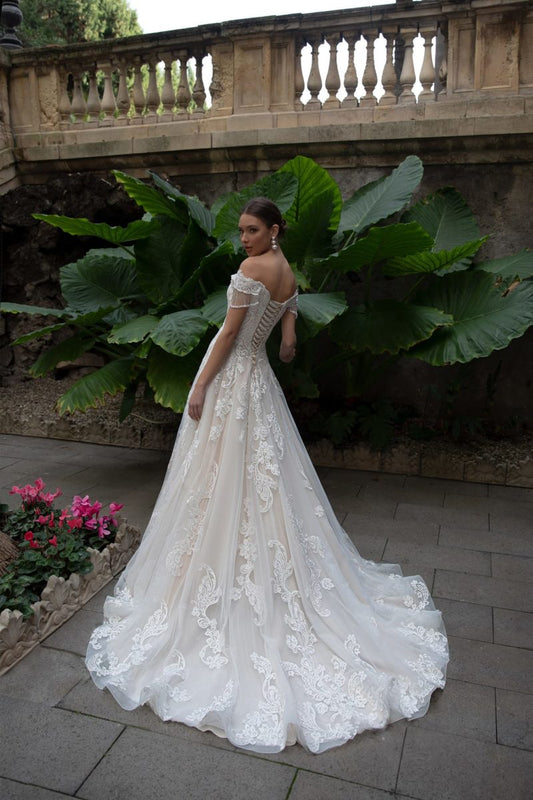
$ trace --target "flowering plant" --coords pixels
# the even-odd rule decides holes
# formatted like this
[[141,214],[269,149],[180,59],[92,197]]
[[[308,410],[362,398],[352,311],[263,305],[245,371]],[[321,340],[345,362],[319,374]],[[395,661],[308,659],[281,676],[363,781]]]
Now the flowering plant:
[[114,540],[118,525],[116,515],[122,508],[123,504],[109,503],[109,514],[101,514],[103,506],[99,501],[91,501],[88,495],[74,497],[70,506],[60,509],[54,507],[54,501],[63,493],[58,489],[54,492],[46,492],[44,482],[39,477],[33,485],[29,484],[23,487],[13,486],[9,494],[21,496],[20,508],[7,514],[4,530],[19,547],[19,556],[10,563],[6,573],[0,577],[0,608],[20,609],[25,615],[31,614],[31,604],[37,600],[51,575],[68,578],[73,571],[83,575],[93,569],[88,548],[103,549],[109,542]]

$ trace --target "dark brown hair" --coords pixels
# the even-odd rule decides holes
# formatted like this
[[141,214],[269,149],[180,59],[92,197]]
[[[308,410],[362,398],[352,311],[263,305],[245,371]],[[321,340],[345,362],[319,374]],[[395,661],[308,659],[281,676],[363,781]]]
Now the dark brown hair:
[[263,221],[269,229],[276,223],[279,227],[279,231],[278,236],[281,237],[285,232],[287,225],[275,203],[266,197],[255,197],[248,201],[242,210],[240,214],[246,214],[257,217]]

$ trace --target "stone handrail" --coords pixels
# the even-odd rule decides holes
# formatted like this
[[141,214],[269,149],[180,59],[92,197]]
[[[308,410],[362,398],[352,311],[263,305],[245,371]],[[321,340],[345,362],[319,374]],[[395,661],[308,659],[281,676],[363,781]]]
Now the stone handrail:
[[[236,21],[162,33],[68,46],[55,46],[0,53],[0,148],[13,153],[12,167],[53,160],[109,157],[157,150],[157,140],[178,135],[185,146],[189,135],[201,146],[201,137],[225,131],[237,134],[245,130],[294,129],[302,127],[416,119],[443,119],[448,116],[468,117],[489,100],[491,116],[531,112],[533,100],[533,6],[531,0],[473,0],[442,2],[400,0],[394,5]],[[0,152],[0,171],[9,166],[9,156]]]

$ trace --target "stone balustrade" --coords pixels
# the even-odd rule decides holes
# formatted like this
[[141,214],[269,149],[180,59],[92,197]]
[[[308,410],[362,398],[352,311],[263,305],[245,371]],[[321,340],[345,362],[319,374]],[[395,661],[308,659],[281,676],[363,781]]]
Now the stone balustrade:
[[16,182],[44,179],[56,169],[105,169],[118,165],[139,170],[162,163],[169,167],[188,152],[193,161],[199,154],[223,149],[264,145],[304,145],[330,137],[330,141],[355,140],[427,139],[533,133],[533,6],[530,0],[473,0],[445,2],[399,0],[396,4],[332,12],[300,14],[206,25],[197,28],[69,46],[55,46],[0,53],[0,180],[6,190]]

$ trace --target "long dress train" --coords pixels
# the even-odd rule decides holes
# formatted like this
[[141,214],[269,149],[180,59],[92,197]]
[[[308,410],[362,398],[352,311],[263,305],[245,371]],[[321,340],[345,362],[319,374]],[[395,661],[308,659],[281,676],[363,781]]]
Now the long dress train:
[[337,521],[299,435],[280,388],[266,357],[265,343],[273,327],[288,309],[296,314],[296,296],[283,303],[273,301],[264,285],[236,272],[227,292],[230,306],[249,306],[243,323],[227,361],[207,389],[202,419],[197,423],[184,414],[162,488],[140,546],[104,606],[104,623],[92,633],[86,663],[98,687],[107,687],[126,710],[148,703],[162,719],[177,721],[227,737],[235,746],[261,752],[278,752],[297,741],[315,754],[343,743],[365,729],[380,728],[398,719],[423,716],[435,687],[443,687],[448,656],[447,641],[440,612],[435,609],[427,587],[419,576],[403,577],[399,567],[363,560]]

